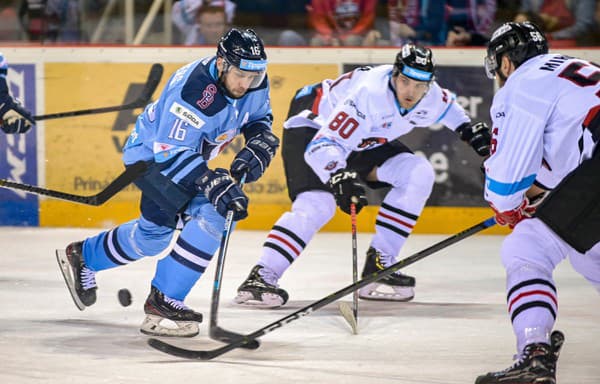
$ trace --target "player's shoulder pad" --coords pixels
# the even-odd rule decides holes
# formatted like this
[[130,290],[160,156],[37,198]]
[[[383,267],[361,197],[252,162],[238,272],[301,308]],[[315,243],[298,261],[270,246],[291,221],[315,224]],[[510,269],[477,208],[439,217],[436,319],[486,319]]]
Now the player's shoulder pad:
[[209,71],[209,67],[212,60],[208,61],[200,60],[190,73],[181,89],[181,98],[189,104],[193,106],[202,113],[207,116],[214,116],[226,107],[228,102],[223,94],[220,90],[216,80],[211,75]]

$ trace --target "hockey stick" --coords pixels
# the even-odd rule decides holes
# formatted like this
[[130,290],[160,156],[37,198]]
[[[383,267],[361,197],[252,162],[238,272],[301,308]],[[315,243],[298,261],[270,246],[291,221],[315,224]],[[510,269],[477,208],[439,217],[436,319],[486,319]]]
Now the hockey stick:
[[[213,286],[211,305],[211,309],[209,331],[210,338],[227,343],[231,343],[244,337],[243,335],[223,329],[217,324],[218,318],[218,312],[221,284],[225,261],[229,240],[233,225],[233,221],[234,209],[230,209],[227,213],[219,250]],[[241,346],[248,349],[257,349],[260,345],[257,340],[252,340],[251,342]],[[245,184],[246,174],[244,174],[239,182],[240,189]]]
[[140,161],[128,167],[102,191],[95,195],[88,196],[76,195],[60,191],[52,190],[26,184],[22,184],[0,178],[0,187],[25,191],[31,193],[41,195],[87,205],[98,206],[104,203],[136,179],[146,171],[148,165],[144,162]]
[[434,253],[492,226],[496,223],[493,217],[486,220],[460,232],[425,249],[399,261],[389,267],[374,273],[325,297],[255,331],[227,345],[211,350],[191,350],[179,347],[154,338],[148,339],[148,344],[152,347],[162,352],[183,358],[201,360],[210,360],[250,342],[250,341],[263,336],[291,322],[309,314],[325,306],[354,291],[385,277]]
[[[342,315],[351,327],[353,334],[358,334],[358,290],[353,290],[353,297],[352,308],[345,302],[340,302],[338,307]],[[356,207],[355,203],[350,203],[351,221],[352,245],[353,281],[354,285],[357,281],[358,269],[357,252],[357,239],[356,216]]]
[[162,64],[154,63],[151,68],[144,86],[144,88],[138,98],[132,102],[116,106],[97,108],[55,113],[44,115],[33,116],[36,121],[61,118],[78,116],[92,114],[98,114],[119,111],[144,107],[149,102],[161,79],[163,72],[163,68]]

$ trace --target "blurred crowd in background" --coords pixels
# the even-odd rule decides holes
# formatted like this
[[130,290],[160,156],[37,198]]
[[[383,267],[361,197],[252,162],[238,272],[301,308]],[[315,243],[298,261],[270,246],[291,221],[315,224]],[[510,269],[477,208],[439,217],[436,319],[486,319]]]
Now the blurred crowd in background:
[[[268,46],[400,46],[407,42],[416,42],[431,46],[484,46],[495,28],[502,22],[532,20],[546,32],[552,48],[600,45],[600,0],[341,0],[42,0],[0,0],[0,43],[32,44],[131,44],[182,45],[215,45],[219,37],[231,26],[254,28]],[[128,26],[135,32],[135,40],[123,30]]]

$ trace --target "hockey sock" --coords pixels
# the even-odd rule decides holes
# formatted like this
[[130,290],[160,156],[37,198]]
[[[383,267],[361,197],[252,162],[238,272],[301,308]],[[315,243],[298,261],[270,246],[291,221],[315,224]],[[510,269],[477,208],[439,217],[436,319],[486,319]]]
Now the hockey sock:
[[[192,220],[186,224],[169,255],[158,262],[152,285],[169,297],[183,301],[191,289],[202,275],[219,246],[221,233],[215,233],[214,228],[218,227],[217,222],[210,226],[199,225],[198,220],[205,220],[201,218]],[[224,226],[224,219],[219,223]]]
[[295,261],[313,237],[334,215],[336,205],[332,194],[322,191],[308,191],[298,195],[292,206],[292,210],[283,214],[270,231],[263,245],[263,253],[258,264],[270,269],[280,278],[288,267]]
[[434,175],[430,164],[425,159],[409,153],[403,153],[387,160],[377,171],[377,178],[394,186],[386,195],[381,206],[376,219],[376,232],[370,245],[384,254],[396,256],[410,234],[431,192],[434,181]]
[[85,240],[83,248],[84,261],[87,266],[95,271],[99,271],[128,264],[146,256],[155,255],[163,251],[168,245],[173,233],[173,229],[167,227],[159,226],[147,220],[142,218],[128,222],[110,230],[101,233]]

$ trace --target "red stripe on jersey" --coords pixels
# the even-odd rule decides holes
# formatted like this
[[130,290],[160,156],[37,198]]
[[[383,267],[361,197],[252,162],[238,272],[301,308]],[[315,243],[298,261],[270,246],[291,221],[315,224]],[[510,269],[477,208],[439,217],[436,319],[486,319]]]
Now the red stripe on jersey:
[[322,87],[318,87],[316,93],[316,97],[313,103],[312,108],[311,110],[313,114],[318,115],[318,108],[320,101],[322,97],[323,92]]

